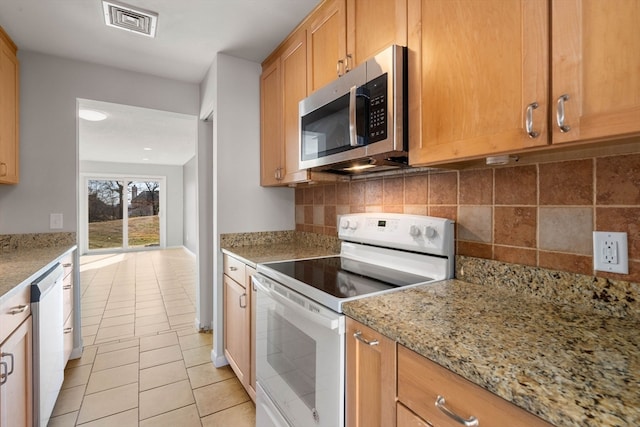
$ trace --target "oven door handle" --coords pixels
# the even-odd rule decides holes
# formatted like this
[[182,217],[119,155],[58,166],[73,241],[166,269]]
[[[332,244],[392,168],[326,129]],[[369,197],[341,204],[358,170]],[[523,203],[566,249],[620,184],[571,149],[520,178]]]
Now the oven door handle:
[[322,314],[308,310],[298,304],[275,292],[273,292],[262,284],[254,277],[252,277],[252,281],[259,292],[263,292],[268,297],[280,304],[309,320],[325,328],[332,330],[340,329],[340,315],[336,314],[336,317],[328,317]]

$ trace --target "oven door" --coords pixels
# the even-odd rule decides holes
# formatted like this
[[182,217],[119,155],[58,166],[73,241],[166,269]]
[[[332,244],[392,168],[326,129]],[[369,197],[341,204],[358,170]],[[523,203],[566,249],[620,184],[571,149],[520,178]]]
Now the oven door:
[[[269,400],[291,427],[344,427],[344,342],[345,324],[344,315],[334,312],[263,276],[257,275],[251,278],[257,291],[256,326],[256,375],[258,386],[258,400]],[[269,425],[268,421],[260,419],[262,411],[257,411],[257,426]]]

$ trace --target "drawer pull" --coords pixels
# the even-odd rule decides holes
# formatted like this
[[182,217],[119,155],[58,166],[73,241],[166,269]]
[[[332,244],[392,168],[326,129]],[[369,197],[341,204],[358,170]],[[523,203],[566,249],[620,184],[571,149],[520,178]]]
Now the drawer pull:
[[69,334],[73,331],[73,327],[68,327],[63,330],[63,334]]
[[370,346],[374,346],[379,344],[379,341],[377,340],[368,340],[362,336],[362,332],[361,331],[357,331],[354,333],[354,337],[365,344]]
[[445,406],[445,398],[441,396],[438,396],[435,402],[435,406],[442,412],[450,418],[462,425],[466,427],[476,427],[479,425],[477,417],[472,416],[467,419],[465,419],[452,411]]
[[230,271],[237,271],[237,267],[231,266],[229,268]]
[[[243,294],[239,296],[239,304],[240,308],[246,308],[247,306],[246,301],[246,297],[247,295],[248,294],[244,293]],[[244,299],[244,303],[243,301]]]
[[63,289],[64,290],[68,290],[72,289],[72,285],[66,285],[68,286],[64,286]]
[[65,263],[62,265],[65,269],[66,268],[72,267],[73,264],[71,263]]
[[9,373],[8,375],[7,370],[8,372],[8,366],[6,362],[2,361],[0,361],[0,385],[6,384]]
[[19,314],[25,312],[28,306],[29,305],[17,305],[19,306],[15,307],[9,311],[9,314],[14,315]]

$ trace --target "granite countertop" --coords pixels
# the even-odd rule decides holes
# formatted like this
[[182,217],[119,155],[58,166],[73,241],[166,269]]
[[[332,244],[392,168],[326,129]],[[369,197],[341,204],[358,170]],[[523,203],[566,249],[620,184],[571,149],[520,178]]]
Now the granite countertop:
[[288,231],[284,232],[244,233],[223,235],[221,239],[221,251],[235,257],[254,268],[259,263],[337,255],[340,253],[340,244],[337,239],[308,233]]
[[222,248],[223,253],[226,253],[240,259],[247,264],[255,268],[258,263],[262,263],[325,256],[336,255],[340,253],[325,248],[307,245],[303,243],[297,244],[287,244],[265,245],[247,246],[228,248]]
[[568,305],[556,304],[512,289],[470,283],[455,279],[345,303],[342,308],[346,314],[503,398],[557,426],[640,426],[640,317],[633,315],[617,317]]
[[77,247],[73,244],[66,244],[57,246],[34,248],[24,248],[0,252],[0,303],[4,299],[12,295],[15,289],[26,282],[29,283],[44,272],[44,268],[70,251]]

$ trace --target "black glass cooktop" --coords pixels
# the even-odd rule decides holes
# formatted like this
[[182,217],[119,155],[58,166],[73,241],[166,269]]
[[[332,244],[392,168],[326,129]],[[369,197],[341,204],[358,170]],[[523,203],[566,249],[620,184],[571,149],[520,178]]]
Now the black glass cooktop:
[[432,281],[432,278],[417,275],[387,268],[378,265],[361,262],[338,256],[332,257],[270,263],[264,265],[282,274],[339,298],[344,298],[364,295],[397,287]]

